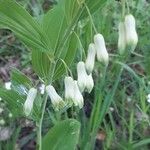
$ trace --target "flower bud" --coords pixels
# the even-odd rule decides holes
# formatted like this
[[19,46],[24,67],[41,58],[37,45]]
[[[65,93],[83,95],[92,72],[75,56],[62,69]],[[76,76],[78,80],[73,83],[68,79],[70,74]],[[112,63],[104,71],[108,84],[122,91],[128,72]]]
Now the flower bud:
[[75,106],[79,106],[79,108],[82,108],[84,103],[84,100],[82,95],[80,91],[78,86],[77,81],[74,81],[74,101],[73,101],[75,105]]
[[57,93],[55,89],[52,85],[48,85],[47,87],[46,85],[46,91],[50,98],[53,106],[56,111],[60,110],[61,109],[65,106],[65,104],[63,100]]
[[138,36],[136,30],[135,17],[134,19],[133,15],[129,14],[130,15],[126,15],[125,18],[125,23],[126,35],[126,39],[127,45],[128,45],[132,47],[132,50],[134,50],[137,44],[138,40]]
[[78,82],[77,80],[79,88],[81,92],[83,92],[86,86],[86,84],[87,76],[88,76],[86,72],[85,65],[83,61],[81,61],[77,64],[77,68]]
[[45,85],[43,84],[41,84],[39,88],[41,94],[43,95],[45,91]]
[[87,79],[86,88],[88,93],[90,93],[92,90],[94,86],[94,82],[92,76],[92,74],[91,74],[89,75],[88,75]]
[[108,53],[106,49],[105,42],[102,34],[96,34],[94,37],[94,42],[97,55],[97,57],[98,61],[99,61],[105,64],[106,65],[108,65],[109,59]]
[[65,98],[68,102],[72,102],[74,98],[74,80],[70,77],[65,77],[64,81],[65,83]]
[[87,71],[89,74],[92,73],[94,67],[95,59],[96,49],[95,51],[95,46],[92,42],[89,46],[88,51],[87,58],[85,64]]
[[10,82],[5,82],[5,87],[7,90],[11,90],[11,87],[12,83]]
[[1,119],[0,121],[0,125],[2,125],[2,126],[6,124],[4,123],[6,123],[4,119]]
[[33,107],[33,103],[36,97],[37,93],[37,89],[33,88],[31,88],[28,93],[27,96],[27,98],[24,104],[24,111],[27,117],[28,116],[29,116],[31,112]]
[[118,47],[120,54],[124,54],[126,46],[126,34],[124,22],[120,22],[119,25],[119,34],[118,43]]

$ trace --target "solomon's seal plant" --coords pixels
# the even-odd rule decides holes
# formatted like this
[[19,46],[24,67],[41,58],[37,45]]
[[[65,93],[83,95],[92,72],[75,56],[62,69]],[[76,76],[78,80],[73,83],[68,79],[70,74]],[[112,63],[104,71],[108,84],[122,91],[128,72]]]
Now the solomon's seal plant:
[[[105,115],[109,113],[109,107],[114,99],[123,70],[127,66],[125,65],[130,55],[127,51],[132,52],[136,47],[138,40],[138,36],[136,31],[135,18],[130,14],[123,13],[122,18],[119,24],[119,32],[118,45],[119,55],[115,50],[115,55],[109,55],[104,38],[107,39],[105,36],[104,31],[99,32],[94,23],[93,14],[99,9],[106,4],[107,0],[60,0],[56,6],[51,10],[37,18],[32,17],[23,7],[13,0],[0,0],[0,28],[12,30],[17,37],[22,41],[31,52],[31,60],[33,69],[38,78],[36,82],[32,82],[32,80],[21,72],[15,69],[12,71],[11,78],[12,88],[8,90],[2,87],[0,89],[0,97],[7,103],[10,110],[15,117],[26,117],[34,122],[36,126],[37,138],[36,144],[38,150],[72,150],[77,149],[86,150],[90,150],[94,149],[97,134],[102,125],[106,126]],[[42,85],[42,91],[41,93],[37,90],[39,83]],[[86,115],[88,107],[86,105],[88,102],[90,106],[89,115]],[[91,94],[92,98],[88,101],[87,94]],[[85,41],[80,40],[86,35]],[[59,80],[62,84],[57,84]]]

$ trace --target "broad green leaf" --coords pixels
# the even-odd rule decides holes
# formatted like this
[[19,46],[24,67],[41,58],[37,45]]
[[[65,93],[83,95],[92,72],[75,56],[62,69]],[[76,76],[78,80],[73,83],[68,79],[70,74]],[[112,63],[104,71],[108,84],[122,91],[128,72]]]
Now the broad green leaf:
[[17,69],[13,69],[11,73],[11,77],[12,81],[14,81],[18,84],[23,84],[27,86],[27,87],[31,87],[32,85],[32,83],[30,79],[24,74]]
[[[103,8],[107,1],[108,0],[85,0],[85,4],[86,4],[91,14],[95,13],[96,11]],[[88,14],[86,9],[84,6],[83,14],[82,12],[81,18],[84,18],[88,16]]]
[[49,55],[43,52],[38,51],[34,50],[32,50],[32,63],[34,71],[39,75],[39,78],[40,76],[42,80],[46,81],[48,77],[50,69],[51,61],[54,61],[49,59],[51,59],[51,57],[49,57]]
[[106,0],[96,0],[90,1],[92,0],[87,0],[87,5],[90,10],[91,13],[93,13],[104,6],[104,4],[108,1]]
[[65,13],[63,9],[64,4],[64,0],[63,0],[61,1],[51,10],[50,9],[46,15],[45,13],[45,15],[42,22],[43,29],[47,35],[49,39],[50,43],[51,46],[53,51],[54,51],[54,53],[57,48],[58,44],[64,35],[65,31],[67,27],[66,21],[67,22],[65,15]]
[[20,94],[16,92],[16,91],[4,89],[0,88],[0,96],[2,99],[3,100],[6,102],[7,106],[11,112],[12,112],[14,116],[21,116],[19,115],[23,113],[23,104],[25,100],[25,96],[18,95]]
[[[65,72],[65,68],[63,63],[60,61],[60,58],[69,66],[73,60],[75,56],[77,40],[72,32],[73,26],[75,26],[78,20],[79,16],[76,19],[76,16],[80,7],[79,3],[75,0],[68,1],[66,0],[61,0],[63,1],[59,1],[58,5],[56,6],[46,14],[43,20],[43,29],[47,34],[48,38],[50,39],[50,43],[55,54],[55,60],[58,60],[54,76],[54,80],[58,78]],[[37,67],[37,71],[39,67],[40,68],[42,62],[38,62],[36,58],[36,61],[34,61]],[[46,65],[46,62],[44,66],[49,66],[51,65],[47,63]],[[34,53],[38,53],[40,52],[36,52]],[[37,62],[38,64],[38,65],[36,64]],[[41,74],[40,71],[39,74]],[[34,54],[37,55],[39,54]],[[41,54],[44,55],[46,54]]]
[[28,90],[29,89],[33,86],[31,81],[28,77],[18,70],[17,69],[13,69],[11,73],[11,77],[12,89],[18,92],[19,94],[24,95]]
[[[65,7],[64,7],[64,10],[66,15],[68,25],[72,24],[72,22],[74,19],[78,19],[79,16],[77,17],[77,15],[80,15],[80,12],[82,8],[82,0],[70,0],[69,2],[68,0],[65,0]],[[75,18],[76,16],[77,18]]]
[[48,40],[46,35],[43,31],[39,24],[33,18],[30,14],[17,3],[13,0],[1,0],[0,3],[0,27],[12,30],[20,39],[22,41],[30,48],[42,51],[49,51],[51,50],[49,46],[48,48]]
[[[68,41],[68,46],[67,50],[68,49],[64,56],[62,56],[62,58],[68,67],[69,67],[73,60],[75,56],[77,48],[77,39],[75,34],[73,33],[70,37],[70,39]],[[61,76],[65,71],[65,67],[63,63],[64,62],[59,61],[61,62],[57,65],[54,76],[54,80],[55,80]]]
[[[70,35],[72,29],[68,25],[68,20],[66,16],[66,13],[65,8],[66,8],[68,4],[66,1],[67,0],[62,0],[51,10],[49,10],[47,14],[45,14],[42,21],[42,25],[43,29],[47,34],[49,41],[49,43],[53,50],[52,50],[55,56],[55,60],[60,59],[60,58],[64,60],[69,59],[68,63],[72,62],[72,61],[74,57],[75,49],[70,50],[68,43],[69,40],[72,44],[70,37],[69,39]],[[54,57],[49,57],[49,54],[48,54],[34,50],[32,52],[32,61],[33,67],[36,72],[44,81],[47,80],[48,76],[51,73],[50,66],[53,64],[50,62],[55,61],[49,59]],[[59,74],[53,76],[56,76],[53,78],[58,78],[63,74],[65,70],[63,64],[60,62],[62,61],[57,61],[56,71],[54,72],[59,72]],[[72,54],[70,58],[67,56],[68,58],[66,58],[66,54],[67,55],[71,52],[72,52]],[[72,48],[76,43],[75,39]],[[68,34],[65,33],[69,30]],[[61,71],[59,71],[59,69],[60,67]]]
[[79,138],[80,124],[79,122],[73,119],[69,119],[58,123],[51,129],[48,132],[43,139],[42,146],[42,150],[74,150],[76,149]]

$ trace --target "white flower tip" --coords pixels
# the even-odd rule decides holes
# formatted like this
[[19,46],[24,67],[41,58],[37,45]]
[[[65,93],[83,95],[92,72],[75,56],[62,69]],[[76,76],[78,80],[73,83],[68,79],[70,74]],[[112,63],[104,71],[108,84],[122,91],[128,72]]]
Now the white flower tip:
[[79,106],[79,108],[82,108],[83,106],[83,98],[81,93],[79,89],[77,81],[72,79],[71,77],[65,77],[65,98],[67,101],[68,106],[72,106],[70,105],[74,104],[74,106]]
[[150,94],[149,95],[148,93],[147,98],[150,99]]
[[51,85],[46,86],[45,88],[47,92],[47,94],[49,90],[53,89],[53,86]]
[[72,104],[72,101],[74,97],[74,81],[72,77],[65,77],[64,81],[65,85],[65,98],[69,106],[70,105]]
[[84,100],[82,95],[80,91],[78,86],[77,81],[74,81],[74,102],[75,106],[79,106],[80,110],[82,108],[84,104]]
[[150,103],[150,99],[147,99],[147,102]]
[[77,67],[77,71],[82,71],[83,68],[84,70],[85,64],[83,61],[79,61],[81,62],[78,62]]
[[14,117],[13,116],[12,112],[11,114],[10,112],[8,116],[10,117],[8,118],[10,118]]
[[85,88],[86,84],[86,80],[87,76],[85,65],[83,61],[80,61],[77,65],[77,69],[78,81],[77,80],[78,84],[79,87],[81,92],[83,92]]
[[136,30],[136,28],[135,19],[133,15],[130,14],[125,16],[125,21],[126,35],[126,40],[128,45],[131,46],[132,50],[132,52],[135,48],[138,42],[138,36]]
[[5,124],[5,120],[3,119],[0,120],[0,125],[4,125]]
[[95,50],[95,44],[94,43],[90,43],[89,46],[89,50],[94,51],[92,52],[96,53]]
[[87,83],[86,88],[88,92],[88,93],[92,93],[91,92],[94,86],[94,82],[92,76],[92,74],[91,74],[89,75],[88,75],[87,79]]
[[73,82],[73,78],[69,76],[67,77],[65,77],[64,81],[66,86],[71,85],[69,84]]
[[50,98],[54,109],[57,111],[65,107],[65,103],[62,98],[58,95],[55,89],[52,85],[48,85],[47,87],[46,85],[46,91]]
[[0,108],[0,114],[5,110],[2,108]]
[[37,89],[33,88],[31,88],[28,93],[27,98],[24,104],[24,111],[26,116],[29,116],[31,112],[33,107],[33,103],[36,97],[37,93]]
[[102,34],[96,34],[94,37],[94,42],[97,55],[97,57],[98,61],[99,61],[106,65],[107,66],[109,61],[109,57],[105,44],[104,38]]
[[33,104],[27,103],[25,103],[24,106],[24,111],[26,116],[29,116],[31,113],[33,106]]
[[131,14],[129,14],[125,16],[125,20],[126,24],[128,24],[130,26],[135,26],[135,19],[133,15]]
[[91,43],[89,46],[88,51],[87,58],[85,63],[86,69],[88,73],[88,74],[92,73],[94,66],[95,62],[95,58],[96,52],[94,43]]
[[56,103],[54,106],[53,104],[53,108],[57,111],[59,111],[66,107],[66,103],[62,100],[60,101],[58,102],[60,103]]
[[45,85],[43,84],[41,84],[39,88],[40,89],[40,93],[43,95],[45,91]]
[[8,90],[12,89],[11,88],[11,82],[5,82],[5,88]]
[[104,38],[102,34],[98,33],[99,34],[94,35],[94,43],[100,42],[99,41],[99,40],[103,40],[104,42]]
[[35,97],[37,94],[37,89],[33,88],[32,87],[29,91],[29,95],[30,94]]

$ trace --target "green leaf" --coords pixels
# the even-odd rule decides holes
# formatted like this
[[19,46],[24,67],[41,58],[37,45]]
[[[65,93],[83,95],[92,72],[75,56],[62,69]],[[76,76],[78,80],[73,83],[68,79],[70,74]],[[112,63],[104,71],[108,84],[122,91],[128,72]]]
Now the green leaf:
[[136,149],[142,146],[142,148],[145,144],[146,145],[150,144],[150,138],[146,138],[148,139],[143,139],[143,140],[136,142],[138,143],[133,144],[133,149]]
[[49,50],[52,48],[48,47],[48,40],[46,35],[43,31],[41,27],[33,18],[30,14],[17,3],[13,0],[1,0],[0,3],[0,27],[12,30],[29,48],[38,50],[43,51],[51,51]]
[[[71,63],[72,63],[76,53],[77,47],[77,39],[75,34],[73,33],[70,37],[69,41],[68,39],[68,44],[67,51],[64,56],[61,56],[64,61],[68,67],[69,67]],[[54,75],[54,80],[58,79],[65,71],[65,67],[63,63],[60,61],[57,65]]]
[[80,12],[82,8],[82,4],[84,4],[79,0],[68,0],[70,1],[66,0],[65,1],[64,12],[65,12],[67,20],[68,25],[71,25],[73,20],[75,19],[79,19],[77,18],[79,17],[75,18],[78,14],[79,15],[81,14],[78,12]]
[[24,95],[26,94],[24,93],[28,91],[28,89],[29,89],[33,86],[31,81],[28,77],[18,70],[17,69],[13,69],[11,73],[11,77],[12,89],[18,92],[19,94]]
[[77,121],[73,119],[70,119],[60,122],[57,124],[51,129],[49,131],[45,136],[43,139],[42,146],[42,150],[75,150],[78,142],[79,137],[80,123]]
[[32,50],[32,65],[34,70],[39,76],[39,78],[40,76],[42,80],[46,81],[48,77],[50,69],[51,61],[50,59],[52,58],[47,56],[49,55],[47,54],[46,53],[34,50]]
[[53,9],[48,11],[46,15],[44,17],[42,23],[43,29],[47,35],[50,42],[49,43],[51,46],[53,50],[53,52],[55,52],[57,48],[58,44],[62,38],[64,34],[67,27],[67,23],[66,25],[67,20],[65,16],[65,14],[63,8],[64,4],[64,0],[63,0],[59,2]]
[[[85,0],[85,2],[87,6],[90,11],[91,14],[95,13],[97,10],[102,9],[103,6],[104,8],[104,6],[107,2],[107,0]],[[84,8],[81,18],[84,18],[88,16],[88,14],[86,8]]]
[[[61,58],[65,61],[66,65],[70,65],[73,60],[75,56],[77,39],[73,37],[75,35],[73,34],[72,33],[72,27],[75,24],[71,24],[73,19],[74,18],[76,14],[72,14],[68,20],[69,16],[67,16],[71,13],[68,10],[73,11],[71,10],[78,7],[78,4],[75,0],[74,3],[71,3],[65,0],[61,0],[53,9],[48,11],[48,13],[44,15],[41,25],[43,29],[47,35],[50,42],[49,43],[53,50],[52,50],[55,56],[55,60],[57,63],[56,70],[55,68],[54,80],[59,78],[65,71],[65,69],[64,65],[61,61],[57,61]],[[44,81],[47,80],[48,76],[51,72],[50,67],[51,66],[53,61],[54,61],[53,57],[49,56],[49,54],[41,52],[34,50],[32,50],[32,61],[33,67],[35,71]],[[66,8],[71,8],[69,9]]]
[[3,100],[6,102],[7,106],[14,116],[21,116],[19,115],[23,113],[23,104],[25,100],[25,96],[18,95],[20,94],[16,92],[16,91],[4,89],[0,88],[0,96],[2,99]]

